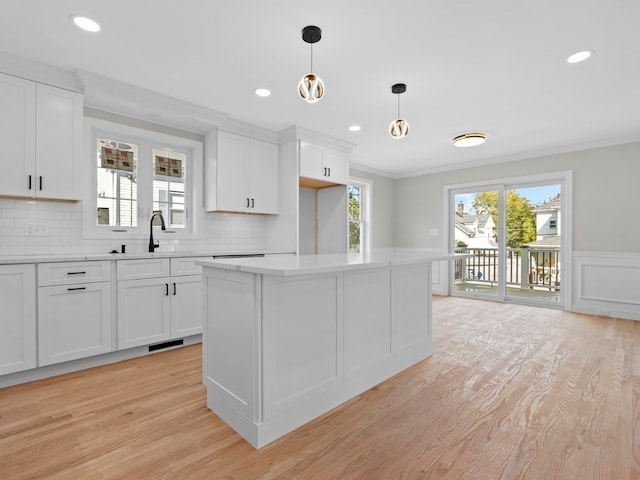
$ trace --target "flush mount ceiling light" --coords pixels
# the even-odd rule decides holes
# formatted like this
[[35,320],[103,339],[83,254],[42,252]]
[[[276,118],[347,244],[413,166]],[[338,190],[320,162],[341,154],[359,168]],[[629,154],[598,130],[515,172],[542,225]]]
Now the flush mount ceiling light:
[[353,125],[349,127],[349,131],[353,132],[357,132],[361,130],[361,127],[358,125]]
[[582,50],[584,51],[579,51],[575,53],[574,53],[567,58],[567,62],[571,64],[579,63],[584,61],[591,57],[593,53],[593,51],[589,50]]
[[95,21],[87,17],[79,15],[71,15],[71,21],[79,28],[86,31],[94,33],[100,31],[101,29],[100,25]]
[[305,100],[309,103],[314,103],[321,99],[324,95],[325,88],[321,79],[313,73],[313,44],[321,40],[321,29],[316,26],[308,26],[302,29],[302,39],[311,45],[311,64],[310,73],[306,74],[301,80],[298,85],[298,92],[301,98]]
[[459,147],[470,147],[477,146],[483,144],[486,140],[486,135],[482,133],[467,133],[456,136],[452,141],[454,146]]
[[393,121],[390,125],[389,130],[390,135],[395,139],[403,138],[407,136],[409,132],[409,126],[408,122],[400,117],[400,95],[406,91],[406,84],[398,83],[400,84],[394,84],[391,88],[392,93],[398,95],[398,100],[397,119]]

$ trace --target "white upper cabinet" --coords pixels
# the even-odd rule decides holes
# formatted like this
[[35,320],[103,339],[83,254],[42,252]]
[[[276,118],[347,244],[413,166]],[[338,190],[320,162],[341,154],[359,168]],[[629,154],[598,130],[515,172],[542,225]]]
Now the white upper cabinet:
[[3,147],[0,151],[0,161],[3,173],[0,177],[0,195],[8,196],[37,197],[51,199],[80,200],[80,170],[82,139],[82,94],[41,84],[4,74],[0,74],[0,101],[3,107],[0,111],[0,137]]
[[[301,142],[300,149],[300,177],[311,179],[330,184],[348,184],[348,174],[349,170],[348,161],[348,156],[341,152],[305,142]],[[314,186],[312,182],[309,186]]]
[[[216,184],[215,205],[207,205],[208,210],[249,213],[272,214],[278,214],[278,183],[279,147],[275,144],[219,130],[217,138]],[[207,186],[212,189],[212,184]]]

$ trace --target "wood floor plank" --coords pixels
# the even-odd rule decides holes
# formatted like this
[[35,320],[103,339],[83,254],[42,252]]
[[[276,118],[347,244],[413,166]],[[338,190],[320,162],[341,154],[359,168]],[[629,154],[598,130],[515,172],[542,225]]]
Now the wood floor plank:
[[434,355],[262,449],[256,451],[206,407],[205,390],[201,382],[201,348],[197,345],[0,390],[0,479],[5,480],[46,479],[101,479],[340,480],[583,479],[621,480],[640,479],[640,322],[573,314],[561,311],[448,297],[434,297]]

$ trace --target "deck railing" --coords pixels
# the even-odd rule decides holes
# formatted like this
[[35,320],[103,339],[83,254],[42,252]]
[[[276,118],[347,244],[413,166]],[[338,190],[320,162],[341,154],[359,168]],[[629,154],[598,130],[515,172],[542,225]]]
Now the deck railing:
[[[537,288],[543,288],[558,291],[560,287],[560,249],[556,247],[527,247],[523,248],[507,248],[505,265],[503,270],[507,287],[518,287],[522,289]],[[498,281],[499,264],[497,248],[472,248],[464,247],[455,249],[456,253],[472,254],[472,257],[455,260],[455,275],[456,283],[475,283],[496,285]]]

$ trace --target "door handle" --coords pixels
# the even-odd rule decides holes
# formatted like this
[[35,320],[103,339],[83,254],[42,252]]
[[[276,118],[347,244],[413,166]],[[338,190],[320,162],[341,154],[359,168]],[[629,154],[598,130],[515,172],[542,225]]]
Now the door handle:
[[330,178],[331,175],[330,166],[328,169],[328,175]]
[[28,175],[28,189],[31,190],[32,188],[32,175]]
[[43,177],[41,176],[39,176],[39,190],[42,191],[43,187]]
[[169,284],[167,283],[165,283],[165,296],[168,296],[169,294]]
[[176,284],[177,283],[173,282],[173,294],[175,297],[176,293]]
[[251,200],[251,208],[254,208],[255,206],[255,200],[253,197]]
[[246,207],[249,208],[250,206],[250,199],[248,196],[246,199],[247,202]]

